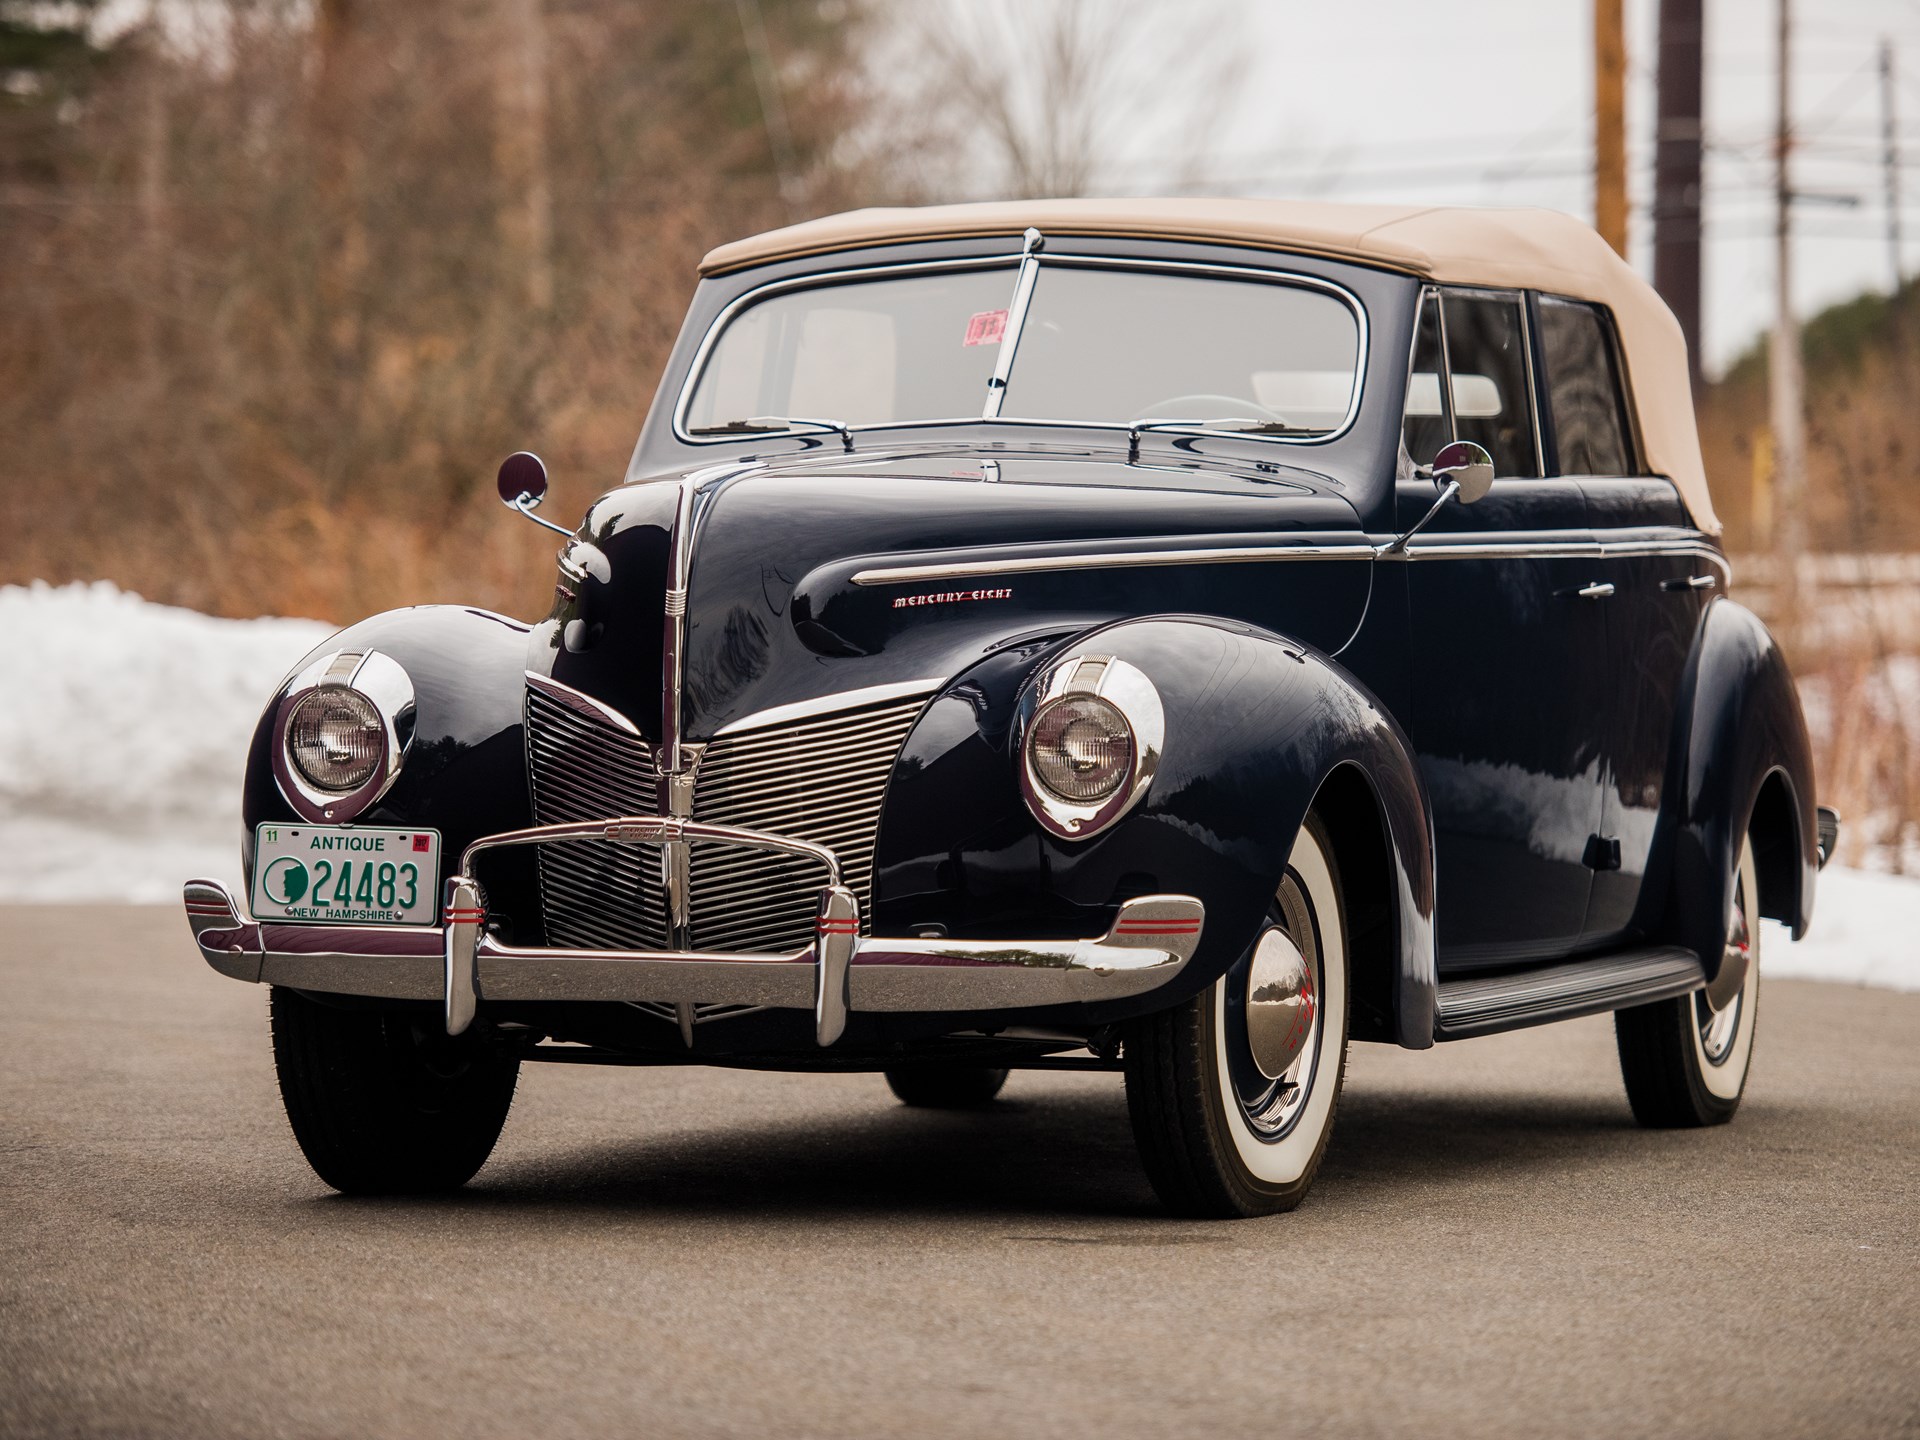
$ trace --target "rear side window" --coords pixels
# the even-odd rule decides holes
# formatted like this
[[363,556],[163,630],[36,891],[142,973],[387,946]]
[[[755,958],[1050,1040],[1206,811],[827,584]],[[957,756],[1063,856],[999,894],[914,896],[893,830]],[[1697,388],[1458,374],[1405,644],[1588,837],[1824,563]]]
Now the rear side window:
[[1607,317],[1595,306],[1542,295],[1538,306],[1549,406],[1561,475],[1624,476],[1633,472],[1618,361]]
[[[1448,438],[1472,441],[1489,450],[1499,477],[1536,477],[1541,473],[1534,429],[1523,310],[1518,296],[1449,291],[1442,294],[1437,307],[1431,295],[1423,302],[1407,395],[1404,435],[1409,455],[1424,465]],[[1452,432],[1449,437],[1437,363],[1443,328],[1452,402]]]

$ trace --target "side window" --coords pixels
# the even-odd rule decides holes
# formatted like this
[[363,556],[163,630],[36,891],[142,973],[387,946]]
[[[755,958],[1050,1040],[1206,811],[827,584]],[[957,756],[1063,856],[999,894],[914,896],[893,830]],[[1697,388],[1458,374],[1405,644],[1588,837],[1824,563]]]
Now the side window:
[[[1437,304],[1431,295],[1423,301],[1407,395],[1404,440],[1415,463],[1426,464],[1448,439],[1470,440],[1485,447],[1493,457],[1497,477],[1536,477],[1540,474],[1526,355],[1523,310],[1518,297],[1445,291]],[[1440,384],[1438,359],[1443,332],[1453,412],[1451,434]]]
[[1538,301],[1549,410],[1553,423],[1560,474],[1588,476],[1623,476],[1633,472],[1617,358],[1607,320],[1596,306],[1544,296]]
[[1496,477],[1536,477],[1540,474],[1532,414],[1522,306],[1518,298],[1445,293],[1444,322],[1458,438],[1483,445],[1493,456]]

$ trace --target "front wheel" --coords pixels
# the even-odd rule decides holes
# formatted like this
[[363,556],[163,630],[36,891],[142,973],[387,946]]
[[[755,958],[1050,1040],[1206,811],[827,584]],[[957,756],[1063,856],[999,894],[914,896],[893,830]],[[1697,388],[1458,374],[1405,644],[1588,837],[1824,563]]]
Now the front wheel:
[[1757,876],[1750,838],[1743,842],[1736,874],[1734,899],[1722,964],[1741,967],[1741,984],[1717,1007],[1704,991],[1615,1012],[1616,1038],[1628,1099],[1637,1122],[1649,1128],[1691,1128],[1726,1123],[1738,1108],[1750,1068],[1758,1010],[1760,957]]
[[518,1059],[489,1050],[477,1036],[450,1038],[429,1023],[402,1014],[331,1006],[277,985],[271,992],[271,1030],[275,1062],[286,1112],[297,1142],[316,1174],[328,1185],[348,1195],[445,1191],[464,1185],[485,1163],[503,1127],[517,1083]]
[[1304,1198],[1327,1148],[1343,1078],[1348,1029],[1349,974],[1342,893],[1331,845],[1317,816],[1306,818],[1263,928],[1241,960],[1216,983],[1179,1007],[1137,1021],[1122,1043],[1129,1109],[1142,1163],[1162,1203],[1175,1214],[1203,1218],[1239,1218],[1291,1210]]

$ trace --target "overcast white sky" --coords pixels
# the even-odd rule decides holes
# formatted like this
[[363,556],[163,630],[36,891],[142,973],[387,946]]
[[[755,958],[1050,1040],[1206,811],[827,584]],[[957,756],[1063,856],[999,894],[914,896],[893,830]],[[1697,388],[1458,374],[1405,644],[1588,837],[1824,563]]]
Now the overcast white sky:
[[[1210,158],[1210,189],[1242,193],[1485,204],[1540,204],[1591,218],[1592,22],[1589,0],[1242,0],[1250,58],[1244,100]],[[1876,46],[1884,34],[1897,46],[1896,112],[1910,164],[1902,171],[1908,272],[1920,264],[1920,0],[1798,0],[1793,109],[1807,145],[1795,167],[1796,189],[1858,195],[1857,207],[1805,206],[1796,212],[1795,296],[1802,314],[1865,289],[1890,286],[1881,174]],[[1770,321],[1772,302],[1771,181],[1775,0],[1707,0],[1707,172],[1704,345],[1709,366],[1717,370],[1744,349]],[[1628,0],[1629,150],[1634,206],[1630,236],[1633,260],[1650,275],[1651,225],[1643,208],[1651,188],[1655,0]]]

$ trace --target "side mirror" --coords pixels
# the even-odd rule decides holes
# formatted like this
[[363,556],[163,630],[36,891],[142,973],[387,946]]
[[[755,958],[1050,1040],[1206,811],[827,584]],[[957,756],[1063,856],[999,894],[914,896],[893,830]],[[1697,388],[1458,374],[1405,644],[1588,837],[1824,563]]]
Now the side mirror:
[[510,455],[500,466],[497,477],[498,492],[502,503],[513,509],[524,512],[537,507],[543,499],[548,488],[548,477],[543,462],[531,452],[521,451]]
[[541,519],[531,513],[543,500],[548,488],[548,477],[543,462],[531,452],[521,451],[510,455],[501,465],[497,474],[497,490],[502,503],[539,525],[563,535],[572,534],[562,527]]
[[1374,550],[1375,559],[1405,559],[1408,544],[1450,500],[1458,499],[1462,504],[1471,504],[1483,498],[1489,492],[1494,476],[1492,457],[1486,449],[1472,442],[1456,441],[1441,448],[1430,468],[1419,473],[1440,487],[1440,492],[1426,512],[1406,531]]
[[1455,497],[1463,504],[1474,504],[1488,493],[1494,478],[1494,467],[1491,455],[1485,448],[1473,442],[1455,441],[1442,448],[1435,457],[1430,472],[1436,483],[1444,486],[1450,481],[1458,486]]

